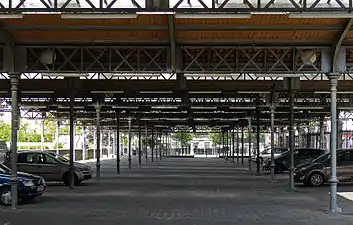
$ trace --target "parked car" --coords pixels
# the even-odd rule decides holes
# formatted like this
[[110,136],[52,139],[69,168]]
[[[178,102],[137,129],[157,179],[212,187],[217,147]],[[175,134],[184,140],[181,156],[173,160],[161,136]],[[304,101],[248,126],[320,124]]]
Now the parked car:
[[[30,200],[42,195],[46,187],[45,181],[42,177],[30,174],[19,172],[18,175],[18,195],[19,199],[26,200]],[[0,204],[5,205],[11,205],[11,170],[3,164],[0,164]]]
[[[70,185],[69,160],[61,156],[51,152],[43,151],[22,151],[18,153],[18,170],[21,171],[41,176],[47,181],[62,181],[66,185]],[[92,178],[92,169],[87,165],[74,162],[74,181],[75,185],[79,185],[82,181],[87,180]],[[11,163],[11,155],[12,154],[8,153],[4,164],[10,167]]]
[[[314,159],[326,153],[326,151],[321,149],[300,148],[293,150],[294,156],[294,166],[300,165],[300,164],[312,161]],[[290,167],[290,151],[285,152],[287,153],[282,154],[275,158],[275,172],[277,173],[281,173],[289,169]],[[263,169],[266,170],[270,170],[271,159],[267,159],[263,164]]]
[[[268,148],[260,152],[260,163],[262,163],[267,160],[271,158],[271,148]],[[290,149],[286,148],[275,147],[274,150],[274,156],[277,157],[282,154],[288,151]],[[257,156],[256,152],[252,157],[251,160],[256,162]]]
[[[299,165],[295,169],[294,174],[294,178],[295,182],[299,182],[304,184],[304,185],[316,187],[320,186],[329,180],[330,176],[331,153],[327,153],[309,162]],[[351,181],[353,180],[353,149],[341,149],[337,151],[337,177],[340,182]]]

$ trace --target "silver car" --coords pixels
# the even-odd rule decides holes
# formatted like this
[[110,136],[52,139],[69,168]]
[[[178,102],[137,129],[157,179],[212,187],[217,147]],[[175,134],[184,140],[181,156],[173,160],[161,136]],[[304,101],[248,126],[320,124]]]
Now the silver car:
[[[70,185],[69,160],[61,156],[51,152],[43,151],[22,151],[18,153],[18,170],[22,172],[38,175],[42,177],[47,181],[62,181],[66,185]],[[79,185],[82,181],[87,180],[92,178],[92,169],[87,165],[74,162],[74,181],[75,185]],[[11,154],[8,154],[5,161],[5,165],[9,167],[11,166]]]

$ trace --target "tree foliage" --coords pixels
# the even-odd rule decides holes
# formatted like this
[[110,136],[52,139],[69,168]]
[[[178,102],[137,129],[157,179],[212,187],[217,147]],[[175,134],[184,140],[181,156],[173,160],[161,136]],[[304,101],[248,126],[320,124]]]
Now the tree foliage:
[[11,139],[11,125],[7,123],[3,122],[5,121],[0,121],[0,140],[5,141],[10,141]]
[[191,142],[193,138],[193,134],[185,130],[181,130],[174,133],[173,132],[172,138],[177,141],[180,142],[180,143],[183,148],[188,146],[190,142]]

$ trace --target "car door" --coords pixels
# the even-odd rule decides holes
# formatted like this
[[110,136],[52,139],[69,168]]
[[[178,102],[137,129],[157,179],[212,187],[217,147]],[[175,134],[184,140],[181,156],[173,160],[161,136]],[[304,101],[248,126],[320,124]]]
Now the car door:
[[353,177],[353,151],[346,150],[337,156],[337,175],[338,179],[343,181],[346,180],[351,180]]
[[18,155],[17,163],[18,165],[18,171],[37,175],[39,171],[38,172],[37,163],[37,154],[35,153],[21,153],[19,154]]
[[48,181],[57,181],[61,179],[61,168],[57,160],[53,157],[48,154],[44,153],[37,153],[38,169],[38,174]]
[[296,166],[302,163],[304,163],[307,157],[306,155],[307,155],[306,149],[296,149],[294,152],[294,165]]

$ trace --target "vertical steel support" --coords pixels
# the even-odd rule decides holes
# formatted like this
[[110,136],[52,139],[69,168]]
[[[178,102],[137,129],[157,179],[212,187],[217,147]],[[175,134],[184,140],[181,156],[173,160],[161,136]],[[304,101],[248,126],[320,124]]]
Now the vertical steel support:
[[75,175],[74,174],[74,134],[74,106],[75,98],[73,94],[71,94],[70,99],[70,112],[69,119],[70,145],[70,154],[69,156],[70,160],[70,164],[69,168],[70,172],[70,188],[71,190],[74,186]]
[[224,131],[222,131],[222,155],[225,159],[225,149],[224,144],[225,146],[224,141],[225,143],[225,138]]
[[336,172],[337,164],[337,109],[337,89],[338,79],[340,75],[339,73],[332,73],[328,75],[328,77],[330,81],[331,101],[331,136],[330,134],[331,141],[330,146],[331,144],[331,175],[329,180],[330,184],[330,211],[332,214],[336,214],[341,213],[341,209],[338,207],[337,200],[337,183],[339,182],[337,178],[337,170]]
[[86,125],[83,125],[83,137],[82,152],[82,160],[85,161],[86,159],[86,150],[87,152],[86,145]]
[[244,165],[244,126],[242,126],[241,129],[241,164]]
[[59,149],[59,145],[60,141],[59,143],[60,131],[60,122],[61,121],[57,120],[56,127],[56,154],[60,155],[58,154],[60,153]]
[[10,74],[11,94],[11,102],[12,100],[11,107],[11,142],[11,179],[10,177],[11,185],[11,206],[14,211],[17,207],[18,199],[18,176],[17,171],[18,173],[17,166],[17,140],[18,136],[17,134],[19,127],[19,115],[18,100],[18,96],[19,84],[20,74]]
[[232,133],[232,162],[235,163],[235,131],[233,126]]
[[295,190],[294,183],[294,137],[293,139],[295,133],[293,124],[294,122],[294,93],[292,89],[292,78],[289,78],[289,99],[290,109],[289,107],[290,112],[289,131],[289,141],[290,155],[290,159],[289,178],[289,191],[293,191]]
[[256,114],[257,130],[257,135],[256,137],[257,141],[256,158],[257,169],[256,174],[259,175],[260,175],[260,144],[260,117],[261,111],[259,106],[257,106],[256,110]]
[[116,119],[117,123],[116,131],[117,135],[117,144],[116,142],[117,146],[115,147],[117,147],[116,156],[116,170],[117,174],[120,174],[120,114],[118,111],[117,113]]
[[159,150],[159,155],[161,161],[162,159],[162,142],[163,138],[162,137],[162,133],[160,133],[159,137],[160,141]]
[[41,123],[41,151],[44,151],[44,144],[45,140],[44,140],[45,124],[45,113],[42,113],[42,114],[44,118],[42,118]]
[[147,165],[148,157],[148,128],[146,123],[145,128],[145,136],[144,134],[145,138],[145,147],[144,145],[145,149],[145,160]]
[[324,117],[321,117],[320,120],[320,141],[319,148],[324,149],[325,149],[324,146],[325,129],[324,121]]
[[138,157],[139,157],[138,159],[139,163],[139,167],[141,167],[142,161],[141,162],[142,158],[142,150],[141,152],[142,145],[141,130],[141,124],[139,124],[138,139],[139,144]]
[[159,142],[158,144],[159,140],[159,136],[158,131],[157,129],[156,136],[156,142],[155,155],[155,159],[157,163],[158,161],[159,153],[158,153],[160,146]]
[[151,161],[154,162],[154,144],[155,146],[154,137],[154,128],[152,124],[152,128],[150,129],[152,129],[151,134]]
[[270,182],[275,182],[275,167],[274,150],[274,131],[275,127],[274,126],[275,108],[273,104],[273,102],[271,106],[270,105],[271,121],[271,161],[270,168],[271,166]]
[[95,110],[96,108],[96,120],[97,118],[96,125],[96,177],[99,178],[100,178],[100,171],[101,167],[100,156],[101,158],[100,151],[100,144],[101,146],[100,139],[101,141],[100,134],[101,136],[100,129],[100,105],[96,105]]
[[240,152],[240,148],[239,141],[240,143],[239,132],[239,128],[236,129],[237,133],[236,131],[237,141],[237,164],[241,163],[240,162],[240,155],[239,157]]
[[227,130],[226,133],[226,149],[225,147],[226,153],[226,159],[228,162],[229,150],[229,130]]
[[249,146],[248,147],[248,152],[249,150],[248,154],[249,160],[248,158],[249,166],[249,172],[252,173],[252,163],[251,158],[252,154],[251,143],[252,142],[251,137],[252,136],[251,131],[251,120],[249,117],[248,124],[248,142]]
[[131,156],[132,158],[131,153],[131,144],[132,146],[131,139],[131,124],[132,118],[129,117],[128,120],[128,161],[129,165],[128,163],[129,167],[128,165],[129,170],[131,170],[131,163],[132,159]]

